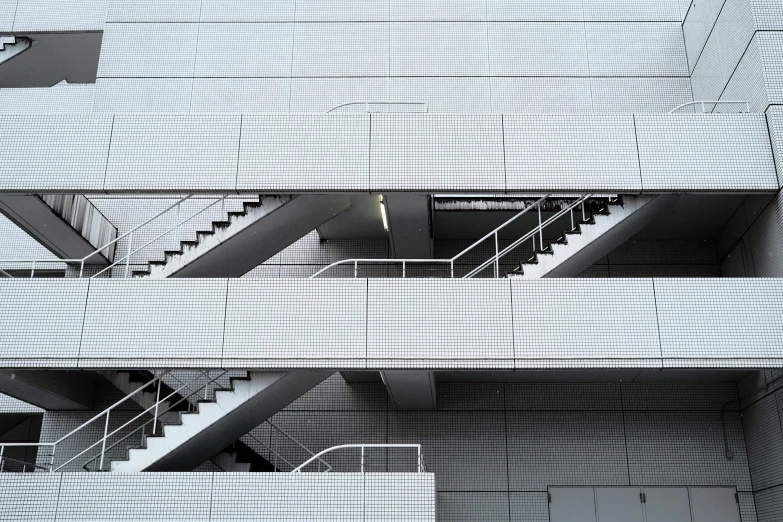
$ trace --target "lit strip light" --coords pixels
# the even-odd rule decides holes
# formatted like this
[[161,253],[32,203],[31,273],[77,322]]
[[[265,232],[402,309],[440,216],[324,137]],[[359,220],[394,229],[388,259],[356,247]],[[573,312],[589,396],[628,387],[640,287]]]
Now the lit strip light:
[[383,196],[380,196],[380,204],[382,217],[383,221],[383,225],[386,232],[390,231],[389,230],[387,215],[386,209],[384,201]]

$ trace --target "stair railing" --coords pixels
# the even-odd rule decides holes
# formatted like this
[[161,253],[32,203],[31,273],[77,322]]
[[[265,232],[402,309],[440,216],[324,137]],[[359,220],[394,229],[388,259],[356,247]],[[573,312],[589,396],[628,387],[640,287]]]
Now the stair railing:
[[[226,195],[216,200],[188,217],[181,219],[182,209],[182,203],[192,198],[194,194],[190,194],[148,219],[82,258],[76,259],[0,259],[0,265],[11,264],[19,264],[30,265],[30,278],[34,277],[36,269],[42,265],[53,264],[71,264],[80,266],[79,278],[84,277],[85,264],[91,258],[99,254],[114,245],[119,241],[128,238],[128,251],[125,255],[106,266],[96,273],[89,277],[96,277],[116,266],[125,264],[124,277],[128,277],[130,267],[131,257],[143,249],[167,235],[180,229],[182,225],[192,220],[219,203],[221,204],[221,213],[224,213]],[[175,224],[162,233],[135,249],[133,248],[134,234],[141,228],[153,222],[173,209],[176,209],[176,217]]]
[[[217,381],[229,372],[221,371],[216,377],[209,377],[209,371],[200,371],[195,378],[190,380],[162,399],[160,397],[160,390],[163,374],[157,378],[158,390],[156,402],[132,419],[110,433],[104,432],[104,437],[56,469],[60,469],[67,464],[88,451],[99,443],[103,444],[101,453],[86,461],[82,467],[88,471],[104,471],[104,458],[105,454],[138,433],[142,442],[146,434],[146,428],[151,424],[153,425],[150,434],[154,436],[157,432],[158,418],[183,403],[187,401],[190,409],[190,398],[204,391],[203,399],[206,399],[209,385]],[[154,409],[153,417],[131,431],[109,446],[105,446],[107,440],[127,427],[148,413],[152,413]],[[160,405],[179,395],[181,397],[161,411]],[[194,383],[199,384],[195,389],[186,395],[179,393],[184,389],[189,387]],[[100,462],[97,469],[90,470],[88,465],[100,457]],[[206,377],[206,381],[203,385],[198,382],[202,377]],[[106,423],[108,427],[108,418]]]
[[[327,110],[326,113],[331,113],[341,108],[352,106],[364,106],[365,113],[371,113],[370,105],[390,106],[394,105],[413,106],[423,106],[424,110],[422,111],[410,111],[408,112],[424,113],[428,113],[428,104],[424,102],[394,101],[352,101],[335,106]],[[374,112],[380,112],[379,110]]]
[[[453,257],[446,259],[380,259],[358,258],[341,260],[330,264],[314,273],[310,278],[314,278],[336,266],[343,265],[353,265],[353,274],[354,278],[358,277],[359,263],[394,265],[398,264],[402,266],[402,278],[406,278],[406,270],[410,264],[449,264],[449,277],[454,279],[454,265],[457,260],[490,238],[494,238],[495,255],[485,261],[461,278],[472,278],[483,270],[494,264],[494,278],[500,278],[500,259],[528,239],[532,239],[534,253],[536,249],[536,233],[539,237],[539,244],[543,250],[543,229],[567,213],[571,213],[571,229],[575,229],[574,209],[580,205],[582,206],[582,219],[585,220],[585,212],[584,203],[593,195],[589,194],[576,196],[576,200],[559,211],[553,216],[542,222],[541,207],[544,201],[552,195],[548,193],[524,209]],[[499,246],[499,232],[534,208],[537,209],[539,225],[523,236],[501,250]]]
[[[49,472],[58,471],[97,446],[101,445],[101,451],[94,458],[89,460],[86,464],[100,457],[100,464],[97,470],[103,470],[105,454],[112,449],[120,442],[143,429],[151,423],[157,428],[158,417],[167,412],[185,400],[227,373],[225,370],[214,378],[209,378],[209,372],[200,372],[197,377],[165,397],[160,399],[160,384],[162,379],[169,371],[165,371],[135,390],[54,442],[44,443],[0,443],[0,455],[4,452],[6,447],[26,447],[49,448],[50,452],[48,465],[45,466]],[[58,446],[68,439],[103,418],[104,424],[103,436],[77,454],[55,467],[55,457]],[[156,402],[116,429],[109,431],[109,423],[112,411],[135,396],[145,390],[149,389],[158,383],[158,393]],[[196,390],[189,395],[161,410],[160,405],[166,402],[195,381],[206,375],[207,383],[198,386]],[[117,442],[107,447],[107,440],[148,414],[152,414],[153,418],[147,421]]]
[[[745,108],[745,113],[751,113],[750,101],[722,100],[698,100],[696,101],[692,101],[681,104],[669,111],[670,114],[676,113],[679,109],[690,106],[700,107],[702,113],[707,113],[706,106],[709,105],[713,105],[712,110],[714,111],[718,104],[731,105],[735,105],[742,104]],[[744,111],[740,110],[736,111],[741,113]]]
[[326,454],[339,450],[352,448],[361,450],[361,457],[360,472],[365,473],[365,455],[366,449],[375,448],[415,448],[417,452],[417,460],[416,467],[418,473],[425,472],[425,468],[420,444],[382,444],[348,444],[340,445],[328,448],[318,453],[291,471],[291,473],[299,473],[307,466],[320,457]]
[[[279,449],[280,445],[275,434],[274,442],[270,440],[270,445],[266,444],[251,433],[246,434],[260,445],[270,452],[270,458],[274,456],[274,462],[270,462],[276,470],[280,461],[288,465],[291,470],[297,468],[278,451],[272,448],[272,444]],[[271,430],[280,434],[292,443],[300,448],[312,457],[315,457],[316,454],[285,431],[270,421],[267,420],[260,425],[268,424]],[[332,466],[320,457],[316,457],[318,462],[318,470],[321,471],[321,465],[325,466],[323,472],[328,472],[332,470]]]
[[471,278],[489,266],[495,264],[495,277],[498,277],[500,261],[501,258],[529,239],[532,239],[533,245],[533,252],[536,252],[536,246],[535,237],[538,233],[540,250],[544,250],[543,230],[548,226],[566,214],[570,212],[571,222],[571,230],[575,230],[574,210],[577,206],[582,205],[582,220],[586,219],[585,212],[584,203],[592,195],[583,195],[556,213],[547,220],[542,222],[541,209],[540,205],[537,206],[539,225],[523,236],[513,242],[502,250],[498,251],[497,244],[497,236],[495,236],[496,253],[493,257],[484,262],[464,276],[464,278]]

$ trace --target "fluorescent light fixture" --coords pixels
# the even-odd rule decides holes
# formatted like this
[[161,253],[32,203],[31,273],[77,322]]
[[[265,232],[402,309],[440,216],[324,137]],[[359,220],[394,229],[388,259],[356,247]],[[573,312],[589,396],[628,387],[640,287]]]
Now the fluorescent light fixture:
[[384,203],[383,196],[381,196],[380,199],[380,204],[383,223],[384,228],[388,233],[389,229],[387,215],[386,208]]

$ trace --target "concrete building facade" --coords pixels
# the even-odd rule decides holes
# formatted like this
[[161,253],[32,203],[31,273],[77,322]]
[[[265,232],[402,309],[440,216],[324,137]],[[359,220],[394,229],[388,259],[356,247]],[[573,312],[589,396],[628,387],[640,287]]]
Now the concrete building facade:
[[524,0],[187,0],[167,1],[0,0],[0,520],[485,520],[547,522],[770,522],[783,520],[783,279],[783,4],[772,0],[594,0],[537,2]]

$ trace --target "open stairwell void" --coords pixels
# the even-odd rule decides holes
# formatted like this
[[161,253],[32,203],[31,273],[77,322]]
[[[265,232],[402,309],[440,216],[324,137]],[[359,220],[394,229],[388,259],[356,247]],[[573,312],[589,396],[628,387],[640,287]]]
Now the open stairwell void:
[[135,277],[165,278],[170,277],[238,277],[246,273],[312,231],[350,206],[349,198],[344,195],[301,195],[297,196],[261,196],[243,201],[243,211],[227,212],[222,220],[213,222],[210,229],[197,231],[196,239],[192,241],[181,241],[179,250],[168,250],[164,252],[164,259],[148,261],[148,269],[132,272]]
[[5,62],[20,54],[32,46],[32,42],[29,38],[10,36],[0,36],[0,63]]
[[277,372],[249,372],[245,378],[230,378],[230,388],[215,390],[214,399],[198,401],[196,410],[191,412],[174,412],[173,418],[161,419],[162,430],[156,430],[156,434],[142,436],[142,447],[128,449],[128,460],[115,460],[111,462],[111,472],[161,471],[187,471],[212,458],[218,449],[228,447],[242,436],[329,376],[331,372],[313,371]]
[[548,277],[575,277],[649,224],[676,200],[676,195],[654,195],[652,196],[625,196],[603,200],[599,209],[590,213],[586,219],[575,222],[573,228],[564,232],[558,240],[549,243],[548,247],[536,250],[532,258],[523,262],[506,276],[533,279]]

